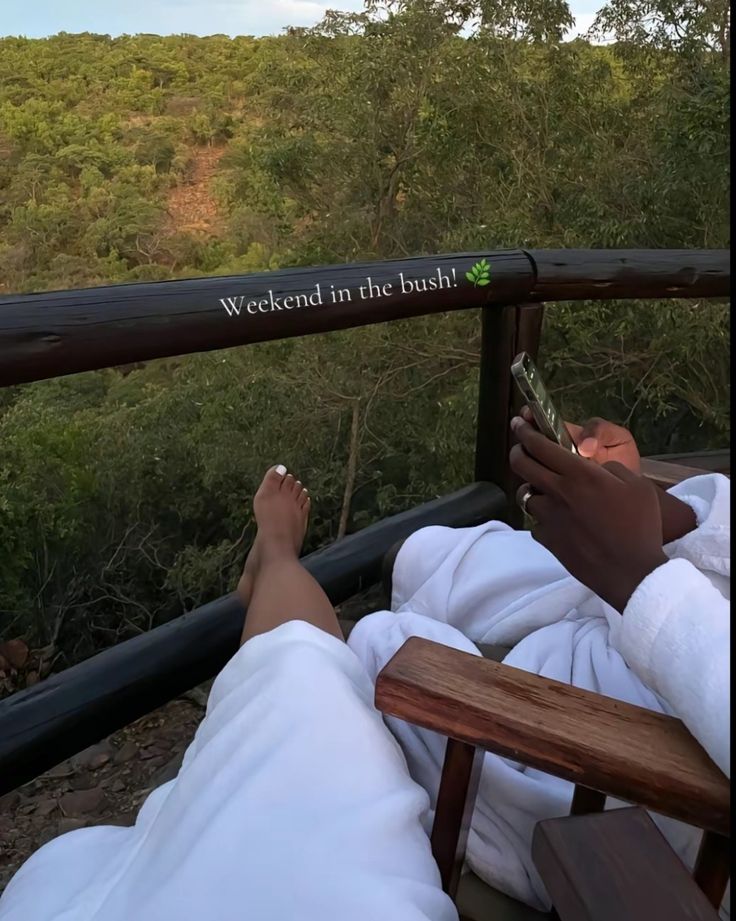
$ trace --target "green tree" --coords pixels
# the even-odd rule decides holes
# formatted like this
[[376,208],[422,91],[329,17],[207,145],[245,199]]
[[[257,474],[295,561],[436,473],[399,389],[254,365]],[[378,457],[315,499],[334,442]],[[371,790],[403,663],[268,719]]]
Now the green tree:
[[[0,292],[55,289],[431,253],[525,247],[725,247],[729,241],[729,22],[723,4],[611,1],[597,22],[617,39],[611,45],[560,41],[571,21],[568,4],[473,0],[403,0],[353,14],[329,13],[317,27],[268,38],[59,35],[46,40],[0,39]],[[303,474],[316,498],[307,549],[466,483],[472,473],[478,349],[478,317],[460,313],[97,372],[0,392],[0,637],[19,635],[47,648],[46,667],[62,667],[229,589],[254,530],[247,503],[267,465],[281,461]],[[647,453],[723,446],[730,439],[727,306],[684,302],[550,304],[540,361],[565,414],[576,419],[599,413],[629,424]],[[473,282],[493,284],[493,260],[480,260]]]

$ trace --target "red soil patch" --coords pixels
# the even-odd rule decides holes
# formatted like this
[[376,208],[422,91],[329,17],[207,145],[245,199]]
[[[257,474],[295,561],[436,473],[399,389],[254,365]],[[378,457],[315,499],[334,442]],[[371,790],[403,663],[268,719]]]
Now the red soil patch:
[[218,234],[218,211],[216,203],[212,195],[211,182],[221,158],[225,151],[225,147],[201,147],[194,150],[188,178],[170,191],[167,204],[169,218],[167,222],[167,232],[171,234],[181,232],[198,232],[213,236]]

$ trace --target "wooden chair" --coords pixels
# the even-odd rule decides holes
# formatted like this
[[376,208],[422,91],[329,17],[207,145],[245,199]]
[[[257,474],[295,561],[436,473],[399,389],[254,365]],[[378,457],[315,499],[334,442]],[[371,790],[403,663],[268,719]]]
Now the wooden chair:
[[[456,898],[484,751],[490,751],[573,782],[575,786],[570,817],[538,823],[531,853],[561,921],[604,921],[622,918],[706,919],[715,917],[730,876],[730,783],[679,720],[541,677],[416,637],[409,639],[377,676],[376,705],[383,713],[448,736],[431,840],[445,890]],[[602,812],[608,795],[705,830],[692,879],[642,808]],[[643,472],[664,488],[705,471],[656,460],[644,460]],[[488,918],[522,916],[503,910]],[[396,552],[395,547],[383,576],[388,577]]]
[[[377,676],[376,705],[383,713],[448,736],[431,841],[445,891],[456,896],[484,751],[491,751],[575,783],[571,814],[576,816],[603,811],[606,795],[635,804],[706,830],[693,877],[712,905],[720,905],[730,873],[730,783],[678,720],[419,638],[410,638]],[[625,855],[636,863],[635,853]]]
[[532,856],[561,921],[651,921],[655,919],[698,921],[716,921],[718,914],[705,895],[694,883],[687,870],[669,846],[646,811],[638,807],[542,821],[536,827],[532,845]]

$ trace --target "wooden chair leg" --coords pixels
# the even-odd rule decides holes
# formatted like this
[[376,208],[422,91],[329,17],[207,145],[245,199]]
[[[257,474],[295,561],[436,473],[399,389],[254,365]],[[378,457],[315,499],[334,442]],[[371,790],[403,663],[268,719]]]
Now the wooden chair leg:
[[477,794],[483,760],[483,750],[467,743],[448,739],[431,836],[432,853],[439,867],[443,890],[455,899],[463,864],[470,824]]
[[712,832],[705,832],[702,841],[696,861],[693,876],[694,880],[715,908],[719,908],[725,892],[730,876],[730,839]]
[[583,815],[600,812],[604,811],[606,796],[600,792],[578,784],[575,786],[570,811],[570,815]]

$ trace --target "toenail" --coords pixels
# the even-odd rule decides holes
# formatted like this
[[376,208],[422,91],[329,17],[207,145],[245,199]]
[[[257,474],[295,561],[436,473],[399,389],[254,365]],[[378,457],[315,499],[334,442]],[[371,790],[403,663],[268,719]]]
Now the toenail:
[[275,471],[278,475],[283,477],[287,472],[287,469],[284,465],[280,464],[276,466]]

